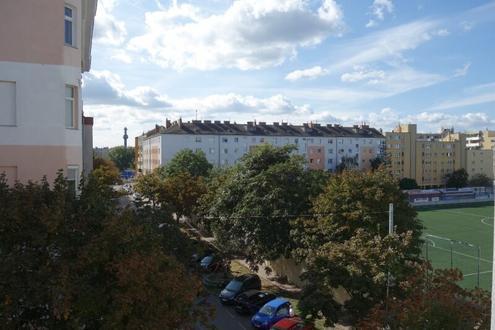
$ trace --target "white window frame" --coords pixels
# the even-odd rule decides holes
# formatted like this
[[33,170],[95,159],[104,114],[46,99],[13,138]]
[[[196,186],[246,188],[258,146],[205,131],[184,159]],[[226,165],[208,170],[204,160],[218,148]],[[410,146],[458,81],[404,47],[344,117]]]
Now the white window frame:
[[[75,185],[74,183],[75,190],[74,193],[77,193],[79,190],[80,171],[80,167],[77,165],[68,165],[67,168],[67,181],[74,181]],[[69,178],[69,170],[75,170],[75,177],[73,178]]]
[[[66,84],[64,90],[64,103],[65,123],[65,127],[69,129],[77,129],[77,125],[78,119],[77,121],[78,114],[77,107],[78,91],[76,86],[68,84]],[[72,103],[72,125],[68,127],[68,121],[67,114],[68,116],[67,107],[67,101],[73,102]],[[72,96],[67,96],[67,90],[69,87],[72,91]]]
[[[77,26],[77,19],[76,21],[77,16],[77,12],[75,7],[69,4],[65,3],[64,6],[64,45],[76,48],[77,46],[77,36],[76,32]],[[72,43],[67,43],[66,40],[65,22],[67,21],[71,23],[71,30],[72,34],[71,39]],[[66,16],[65,11],[65,9],[70,9],[72,12],[72,17]]]

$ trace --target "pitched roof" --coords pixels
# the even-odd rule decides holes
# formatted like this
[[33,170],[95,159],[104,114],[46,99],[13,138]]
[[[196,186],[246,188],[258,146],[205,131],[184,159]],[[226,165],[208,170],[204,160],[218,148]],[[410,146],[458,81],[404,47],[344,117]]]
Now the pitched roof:
[[384,138],[381,132],[366,125],[355,125],[351,127],[344,127],[340,125],[325,125],[310,123],[306,123],[302,125],[292,125],[285,123],[278,123],[268,124],[264,122],[248,122],[244,124],[231,123],[228,121],[204,121],[194,120],[190,122],[183,122],[179,120],[173,123],[167,122],[167,126],[159,126],[145,134],[148,136],[159,134],[175,134],[208,135],[238,135],[261,136],[279,136],[324,137],[359,137]]

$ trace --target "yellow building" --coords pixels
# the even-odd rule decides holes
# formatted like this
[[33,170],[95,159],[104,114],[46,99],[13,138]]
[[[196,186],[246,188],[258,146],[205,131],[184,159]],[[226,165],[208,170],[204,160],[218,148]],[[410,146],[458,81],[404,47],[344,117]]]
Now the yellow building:
[[[398,178],[414,178],[420,187],[430,187],[443,186],[445,182],[445,176],[464,167],[470,176],[481,173],[493,178],[493,153],[486,150],[468,150],[467,145],[472,141],[469,134],[461,133],[455,133],[451,130],[445,130],[441,133],[417,133],[417,126],[413,124],[400,125],[391,132],[385,133],[386,139],[386,147],[392,174]],[[481,141],[488,141],[488,137]]]

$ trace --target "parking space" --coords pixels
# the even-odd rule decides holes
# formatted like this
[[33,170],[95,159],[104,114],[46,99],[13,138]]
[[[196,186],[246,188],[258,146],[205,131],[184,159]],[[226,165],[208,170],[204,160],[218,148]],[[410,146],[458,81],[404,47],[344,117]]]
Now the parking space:
[[[218,330],[232,330],[236,329],[243,330],[253,329],[250,323],[250,317],[240,315],[234,311],[233,307],[231,306],[222,305],[216,295],[210,294],[207,299],[207,303],[214,307],[215,311],[215,316],[212,323]],[[198,327],[197,330],[201,330],[206,329],[203,327]]]

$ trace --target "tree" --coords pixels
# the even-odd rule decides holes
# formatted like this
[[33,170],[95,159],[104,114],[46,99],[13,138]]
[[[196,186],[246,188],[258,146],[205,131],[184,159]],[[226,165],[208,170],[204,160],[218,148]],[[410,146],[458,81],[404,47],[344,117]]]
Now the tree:
[[406,196],[399,188],[397,182],[385,169],[370,172],[346,171],[339,175],[335,175],[329,180],[325,189],[317,198],[313,199],[311,213],[315,216],[299,218],[293,222],[291,232],[295,248],[292,254],[301,260],[327,242],[343,242],[351,238],[358,229],[363,229],[372,234],[377,234],[383,236],[388,233],[388,213],[389,203],[394,203],[394,225],[397,233],[412,232],[413,237],[412,252],[419,252],[421,230],[422,226],[416,217],[417,213],[409,204]]
[[474,187],[490,187],[493,185],[493,181],[489,177],[484,174],[476,174],[472,176],[468,183],[469,186]]
[[[341,307],[336,300],[335,288],[344,288],[349,297],[342,307],[356,320],[361,319],[376,304],[386,298],[387,273],[393,274],[394,282],[401,281],[412,272],[411,261],[418,259],[411,253],[414,240],[412,232],[383,236],[371,234],[364,229],[358,229],[351,238],[342,242],[331,241],[324,244],[308,257],[306,270],[301,277],[305,282],[299,307],[303,316],[313,320],[324,318],[327,326],[332,326],[339,318]],[[390,288],[391,292],[400,291],[399,287],[395,286]]]
[[401,296],[394,296],[389,300],[388,311],[385,301],[378,303],[358,325],[358,329],[375,329],[384,328],[388,325],[391,329],[490,329],[490,293],[481,289],[468,290],[461,287],[456,283],[462,279],[462,275],[458,269],[436,270],[432,271],[430,264],[423,263],[416,265],[414,273],[400,284],[404,291]]
[[371,167],[373,171],[378,170],[380,167],[388,165],[388,163],[386,158],[384,155],[380,155],[370,160]]
[[134,159],[135,155],[134,152],[134,148],[130,147],[126,148],[123,146],[116,146],[118,147],[111,148],[109,152],[109,158],[113,161],[120,171],[134,167]]
[[212,222],[211,226],[218,241],[227,251],[241,254],[252,264],[266,260],[274,260],[281,256],[288,255],[292,245],[290,238],[290,219],[302,213],[306,213],[310,206],[310,197],[319,193],[324,185],[313,184],[317,177],[325,176],[323,172],[316,173],[304,171],[304,158],[293,154],[294,146],[287,146],[279,148],[268,145],[262,145],[255,148],[245,155],[238,164],[227,171],[221,179],[222,184],[218,186],[204,197],[203,201],[207,201],[211,205],[202,208],[208,210],[207,215]]
[[191,176],[196,177],[200,176],[207,177],[209,173],[213,166],[209,163],[203,151],[201,150],[193,152],[192,150],[188,149],[183,149],[175,154],[173,158],[169,161],[165,167],[164,174],[167,176],[173,176],[177,175],[182,172],[188,172]]
[[465,169],[459,169],[445,176],[446,186],[448,188],[462,188],[467,186],[468,178],[468,174]]
[[344,157],[346,156],[342,157],[340,164],[339,163],[336,167],[336,172],[338,173],[342,173],[343,171],[350,170],[356,170],[358,167],[357,157]]
[[121,213],[116,207],[110,187],[91,175],[82,185],[81,194],[76,198],[70,191],[61,171],[51,190],[45,178],[39,183],[17,184],[12,188],[7,187],[5,175],[0,175],[0,296],[0,323],[6,328],[136,328],[165,329],[192,328],[205,317],[195,302],[201,284],[198,278],[187,272],[183,263],[190,254],[187,248],[188,240],[170,218],[159,212],[127,209]]
[[401,190],[405,190],[418,189],[419,187],[415,179],[409,178],[402,178],[399,182],[399,186]]
[[112,161],[99,158],[95,158],[93,161],[93,168],[92,175],[96,178],[102,183],[108,185],[112,185],[121,183],[122,181],[120,177],[119,170],[116,166]]

